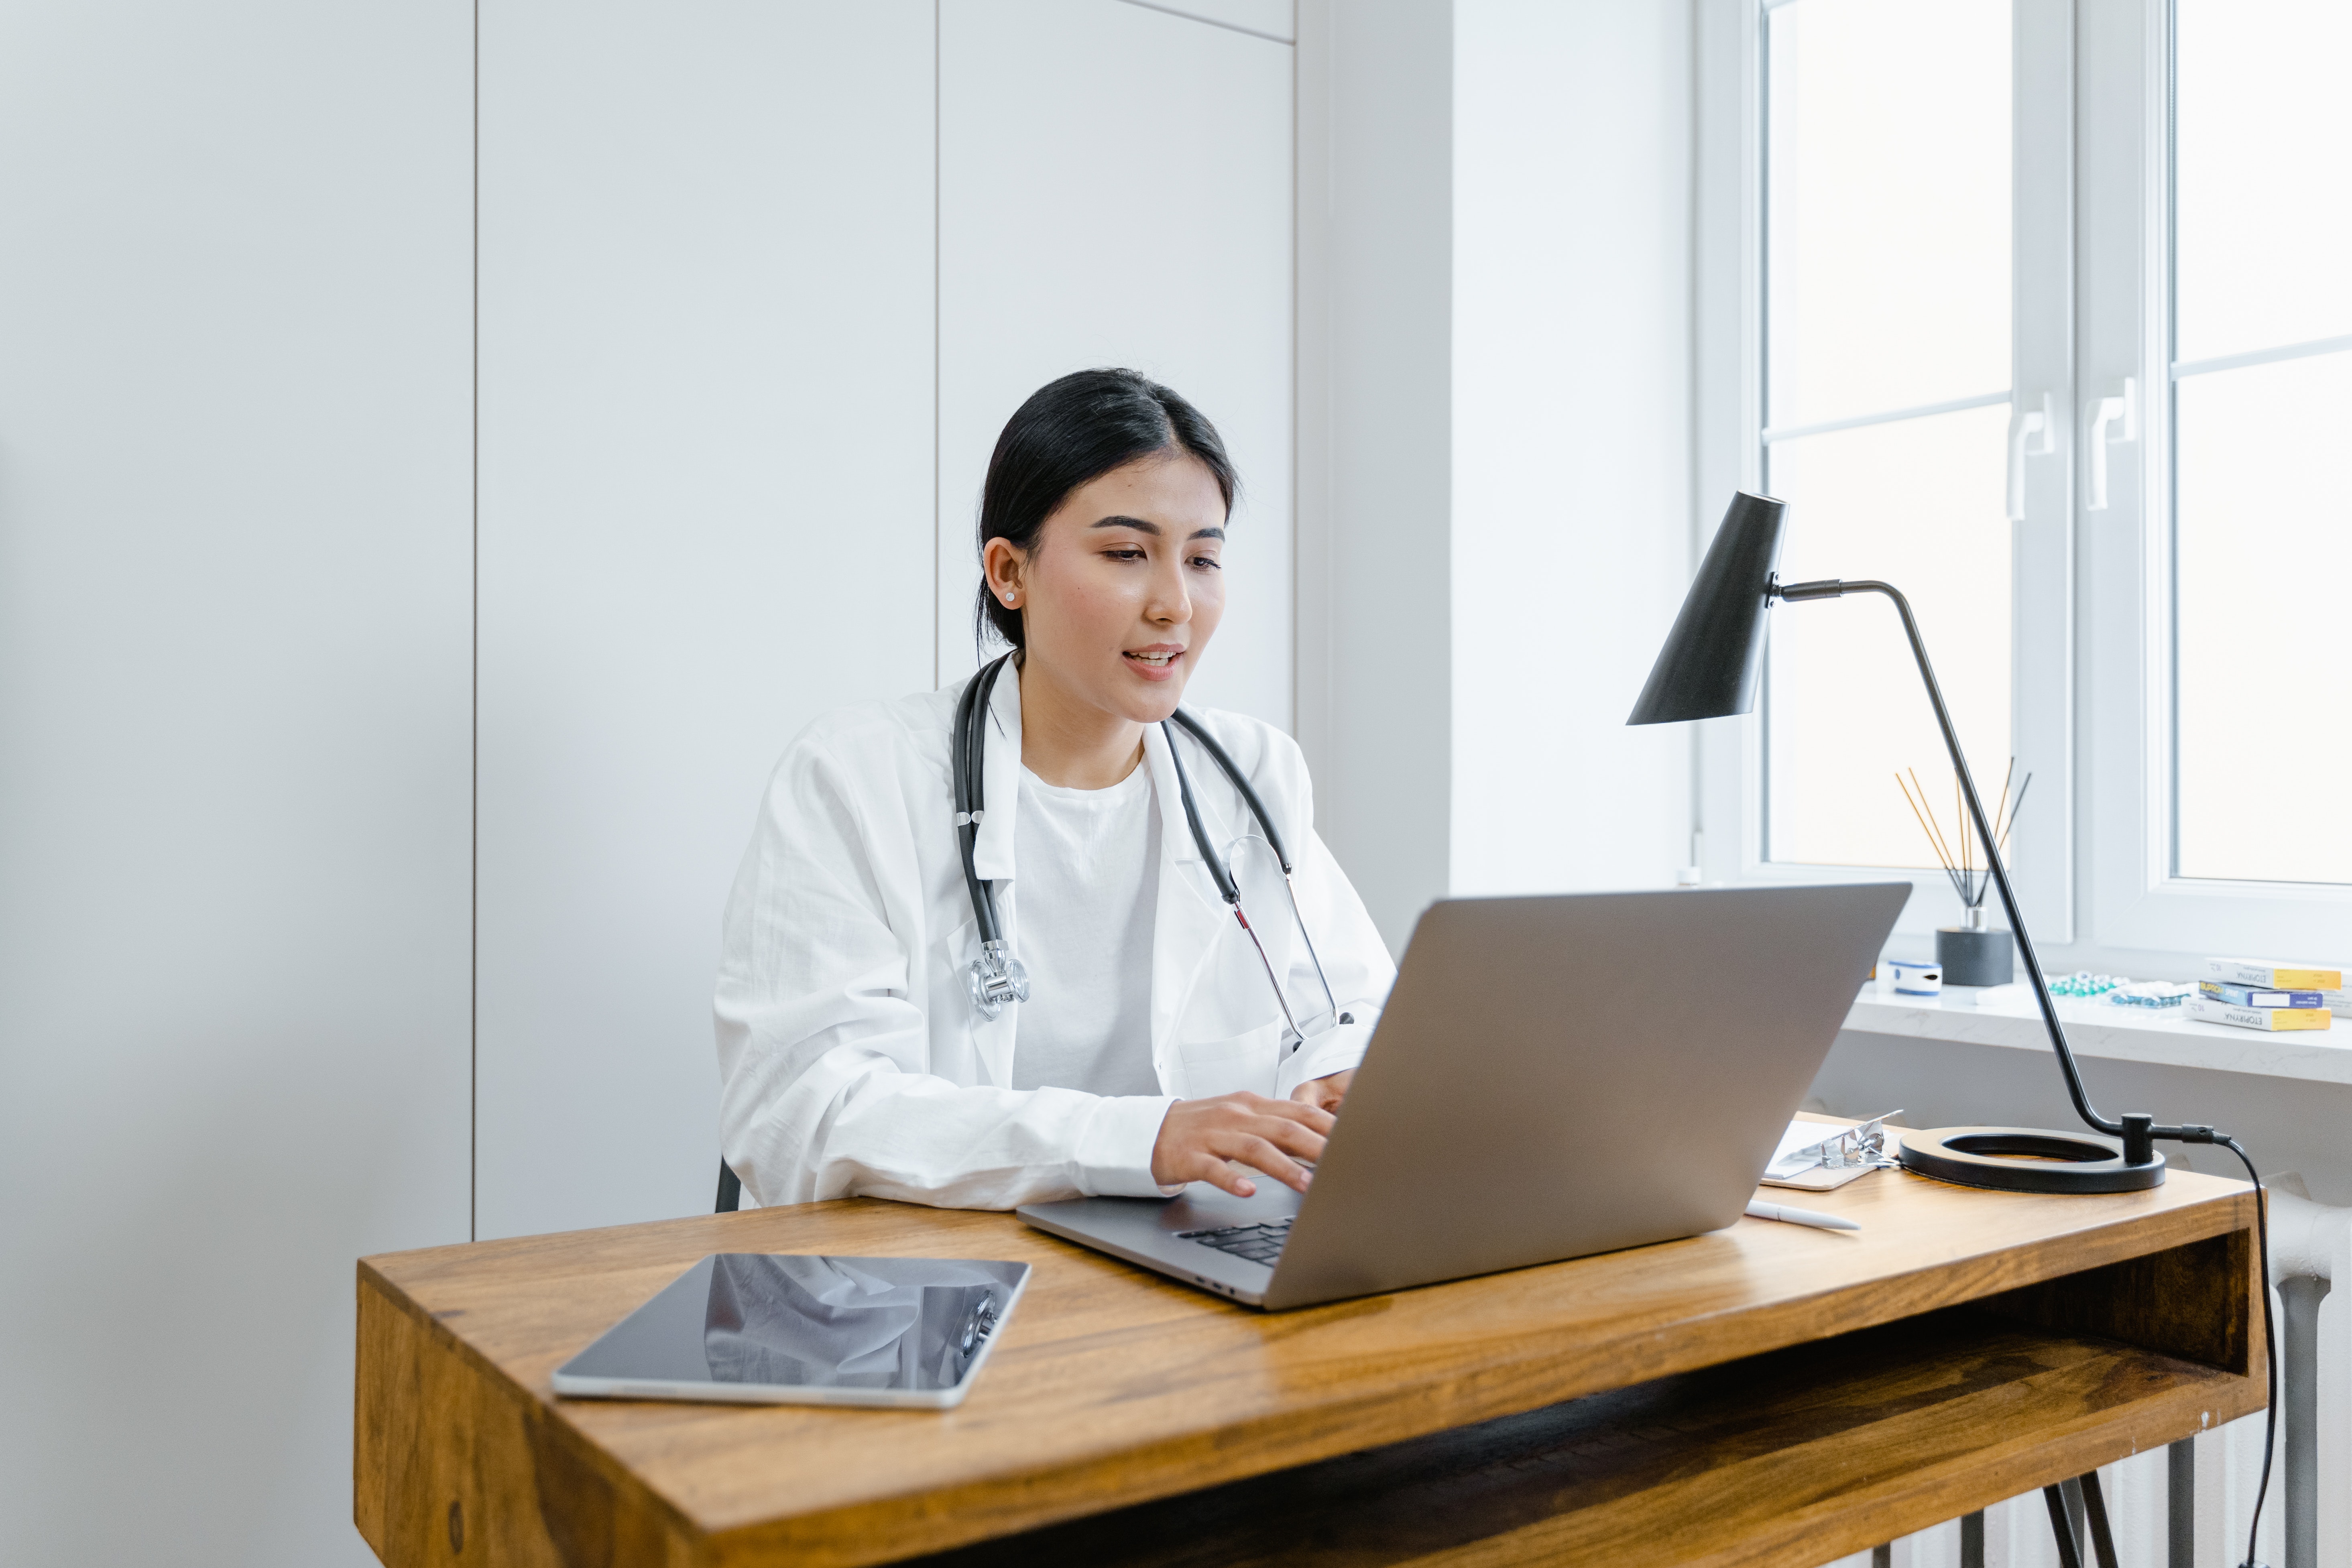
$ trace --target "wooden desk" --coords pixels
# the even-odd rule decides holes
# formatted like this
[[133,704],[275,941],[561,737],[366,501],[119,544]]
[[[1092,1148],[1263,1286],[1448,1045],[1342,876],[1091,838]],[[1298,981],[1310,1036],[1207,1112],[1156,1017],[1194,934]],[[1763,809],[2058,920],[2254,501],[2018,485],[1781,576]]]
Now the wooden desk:
[[[854,1565],[949,1551],[957,1563],[1577,1563],[1635,1545],[1643,1563],[1816,1564],[2262,1408],[2264,1394],[2250,1187],[2179,1170],[2156,1192],[2086,1197],[1991,1194],[1885,1171],[1806,1202],[1860,1220],[1858,1236],[1751,1220],[1685,1241],[1283,1314],[1259,1314],[1033,1231],[1010,1216],[852,1201],[387,1255],[360,1263],[355,1522],[388,1565]],[[967,1404],[948,1413],[556,1401],[551,1371],[703,1254],[720,1249],[1027,1259],[1037,1272]]]

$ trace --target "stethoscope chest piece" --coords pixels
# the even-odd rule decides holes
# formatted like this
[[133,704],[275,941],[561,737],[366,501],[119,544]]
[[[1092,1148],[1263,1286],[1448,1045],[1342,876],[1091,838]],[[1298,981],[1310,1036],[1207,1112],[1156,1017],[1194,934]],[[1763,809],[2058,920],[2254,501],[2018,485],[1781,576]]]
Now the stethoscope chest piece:
[[1009,952],[1002,941],[990,940],[982,942],[982,955],[968,966],[966,979],[972,1005],[985,1020],[994,1021],[1011,1001],[1027,1002],[1032,992],[1025,966]]

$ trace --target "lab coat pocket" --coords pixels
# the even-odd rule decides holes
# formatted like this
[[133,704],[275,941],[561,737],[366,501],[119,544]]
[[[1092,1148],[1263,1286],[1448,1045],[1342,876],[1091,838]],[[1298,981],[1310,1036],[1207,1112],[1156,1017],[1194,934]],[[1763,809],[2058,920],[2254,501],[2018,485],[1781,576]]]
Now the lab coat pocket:
[[971,999],[968,968],[982,951],[976,921],[968,918],[958,924],[936,951],[928,1007],[929,1072],[950,1078],[955,1082],[1009,1088],[1020,1004],[1010,1004],[993,1019],[983,1018]]
[[1190,1098],[1205,1098],[1244,1090],[1268,1096],[1275,1093],[1283,1025],[1276,1021],[1239,1035],[1202,1041],[1179,1041],[1178,1048],[1185,1077],[1184,1094]]

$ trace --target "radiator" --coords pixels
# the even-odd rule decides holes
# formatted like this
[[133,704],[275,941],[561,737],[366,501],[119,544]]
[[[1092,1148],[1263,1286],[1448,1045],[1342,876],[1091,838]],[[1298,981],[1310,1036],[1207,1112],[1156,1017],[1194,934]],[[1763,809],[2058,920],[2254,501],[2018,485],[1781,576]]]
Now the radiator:
[[[2272,1568],[2352,1568],[2352,1209],[2315,1204],[2291,1172],[2271,1182],[2273,1300],[2281,1339],[2282,1384],[2280,1445],[2258,1545],[2259,1560]],[[2170,1454],[2161,1450],[2134,1456],[2100,1471],[2122,1568],[2234,1568],[2242,1562],[2260,1472],[2264,1418],[2257,1414],[2193,1438],[2194,1562],[2176,1564],[2170,1556]],[[1986,1510],[1984,1568],[2059,1568],[2046,1505],[2038,1490]],[[1960,1524],[1955,1521],[1894,1542],[1881,1553],[1864,1552],[1839,1560],[1830,1568],[1961,1568]]]

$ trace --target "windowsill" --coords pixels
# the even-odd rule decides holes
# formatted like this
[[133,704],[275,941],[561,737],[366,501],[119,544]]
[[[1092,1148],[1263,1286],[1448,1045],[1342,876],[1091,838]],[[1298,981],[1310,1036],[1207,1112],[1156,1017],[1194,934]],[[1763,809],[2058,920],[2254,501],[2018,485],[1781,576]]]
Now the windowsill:
[[[2056,1006],[2071,1047],[2078,1057],[2144,1062],[2311,1081],[2352,1084],[2352,1020],[2339,1020],[2327,1031],[2270,1033],[2189,1020],[2174,1014],[2125,1007],[2100,1000],[2057,998]],[[1899,997],[1874,984],[1865,985],[1843,1024],[1845,1030],[2044,1051],[2052,1048],[2032,993],[2022,983],[1977,992],[1973,1001],[1959,1000],[1951,992],[1937,998]]]

